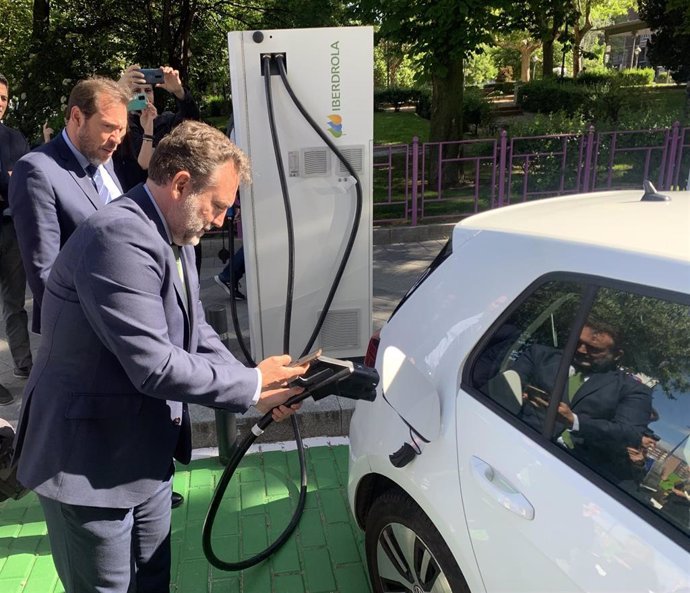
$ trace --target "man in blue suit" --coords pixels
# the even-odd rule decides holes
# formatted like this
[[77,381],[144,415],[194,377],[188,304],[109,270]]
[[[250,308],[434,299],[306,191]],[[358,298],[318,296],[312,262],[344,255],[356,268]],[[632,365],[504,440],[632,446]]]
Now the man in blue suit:
[[123,192],[113,168],[111,157],[126,132],[129,93],[115,82],[104,77],[79,81],[71,92],[67,107],[67,120],[65,128],[56,138],[20,159],[15,166],[10,180],[9,199],[22,258],[34,300],[32,326],[33,332],[40,333],[41,311],[43,297],[48,275],[58,253],[77,226],[92,214]]
[[220,225],[241,181],[249,180],[248,159],[220,131],[199,122],[184,122],[160,143],[150,163],[148,180],[90,217],[72,235],[55,260],[44,294],[42,342],[26,389],[16,442],[19,481],[37,492],[46,517],[54,560],[66,592],[150,593],[170,590],[170,496],[174,457],[187,464],[191,456],[191,433],[187,404],[192,402],[242,412],[252,405],[280,421],[295,411],[281,404],[298,391],[287,384],[306,371],[306,367],[289,367],[290,356],[273,356],[261,362],[256,369],[246,368],[230,354],[204,319],[192,247],[210,227]]
[[[14,365],[14,376],[27,379],[32,365],[28,327],[28,318],[25,305],[26,276],[22,262],[13,223],[12,214],[8,204],[8,186],[16,162],[30,150],[27,140],[20,131],[9,127],[2,121],[0,125],[0,294],[7,338]],[[0,120],[4,120],[9,98],[9,84],[4,76],[0,74]],[[13,399],[4,387],[0,386],[0,405],[10,403]]]

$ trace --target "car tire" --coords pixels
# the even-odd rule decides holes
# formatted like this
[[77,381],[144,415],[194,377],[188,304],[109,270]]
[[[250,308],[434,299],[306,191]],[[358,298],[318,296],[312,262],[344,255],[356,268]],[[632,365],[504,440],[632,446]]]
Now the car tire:
[[431,521],[418,505],[402,492],[394,490],[385,493],[376,500],[368,513],[365,531],[365,548],[371,583],[375,593],[471,593],[457,564],[445,542]]

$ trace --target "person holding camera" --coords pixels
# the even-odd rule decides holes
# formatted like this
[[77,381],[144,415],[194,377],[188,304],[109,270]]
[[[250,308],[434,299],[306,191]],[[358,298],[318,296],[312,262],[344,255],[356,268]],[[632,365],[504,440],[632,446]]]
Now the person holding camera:
[[[122,73],[119,83],[128,89],[132,97],[143,95],[150,106],[154,105],[154,88],[163,89],[174,96],[176,103],[176,112],[166,111],[155,115],[151,127],[145,127],[145,122],[141,116],[144,112],[136,111],[130,111],[128,118],[128,147],[132,155],[137,155],[137,163],[142,170],[147,170],[150,155],[160,141],[164,137],[176,126],[184,120],[200,120],[199,109],[189,90],[184,87],[180,78],[179,71],[169,66],[162,66],[157,69],[143,69],[136,63],[128,68]],[[124,187],[127,192],[132,187]]]

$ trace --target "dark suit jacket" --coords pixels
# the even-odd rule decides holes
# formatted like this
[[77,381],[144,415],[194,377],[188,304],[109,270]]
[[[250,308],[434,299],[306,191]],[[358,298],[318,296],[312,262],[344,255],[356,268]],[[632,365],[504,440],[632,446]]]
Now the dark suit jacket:
[[44,296],[42,341],[26,390],[17,435],[15,456],[19,456],[18,476],[22,484],[47,497],[71,504],[101,507],[129,508],[147,500],[169,473],[173,456],[186,464],[191,456],[191,433],[186,401],[237,411],[247,410],[258,385],[258,372],[241,364],[230,354],[204,319],[192,247],[182,247],[181,257],[186,273],[190,305],[186,303],[174,256],[158,214],[141,185],[128,194],[104,207],[82,224],[69,239],[55,261]]
[[[574,395],[570,407],[579,419],[579,431],[572,433],[574,441],[581,451],[585,450],[596,456],[611,456],[611,450],[624,452],[625,446],[639,446],[642,432],[650,422],[652,406],[651,390],[624,371],[617,369],[606,372],[593,373]],[[513,366],[520,376],[523,384],[531,384],[552,394],[556,374],[562,359],[561,351],[542,345],[533,345],[524,351]],[[532,404],[524,403],[521,416],[527,423],[540,430],[543,424],[543,416]]]
[[[32,328],[34,332],[41,333],[41,310],[44,291],[50,270],[61,248],[79,224],[104,205],[95,188],[60,134],[55,139],[31,152],[16,163],[10,182],[9,199],[20,249],[29,284],[34,298]],[[112,165],[109,161],[105,166],[114,181],[121,189]]]
[[30,150],[29,144],[21,132],[17,130],[0,123],[0,202],[0,209],[4,209],[7,205],[9,181],[10,177],[9,172],[13,170],[16,162]]

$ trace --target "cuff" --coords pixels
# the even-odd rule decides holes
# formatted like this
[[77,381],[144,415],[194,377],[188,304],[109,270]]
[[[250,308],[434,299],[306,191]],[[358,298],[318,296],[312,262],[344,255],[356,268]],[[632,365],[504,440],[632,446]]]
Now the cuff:
[[257,373],[258,377],[257,387],[254,394],[250,405],[255,406],[258,402],[260,398],[262,385],[262,375],[260,370],[257,366],[255,369]]

